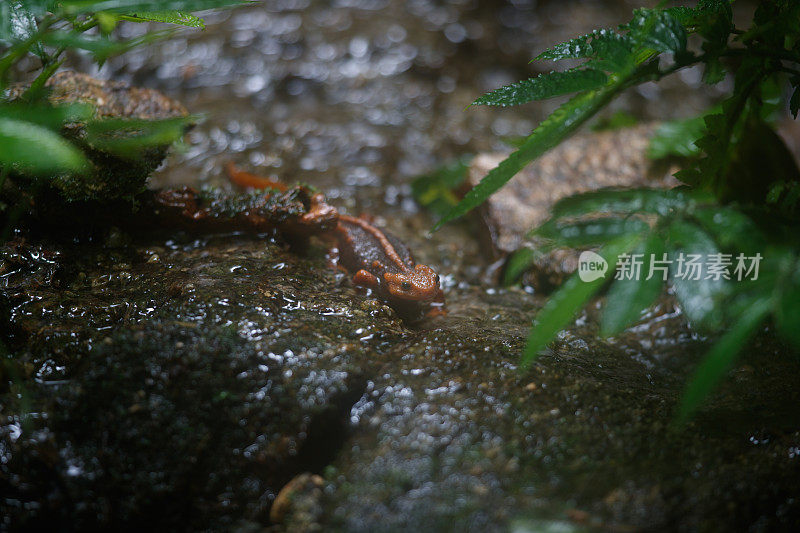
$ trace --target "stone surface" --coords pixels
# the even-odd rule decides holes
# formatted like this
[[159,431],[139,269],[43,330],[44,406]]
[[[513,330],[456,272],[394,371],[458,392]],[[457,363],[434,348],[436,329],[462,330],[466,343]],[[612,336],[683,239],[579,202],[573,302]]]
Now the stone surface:
[[[676,169],[649,159],[646,154],[647,146],[655,128],[655,124],[643,124],[638,126],[595,133],[591,132],[575,135],[528,165],[476,210],[480,238],[483,246],[496,259],[502,259],[525,245],[536,249],[540,243],[527,237],[528,232],[548,219],[551,207],[560,200],[572,195],[602,188],[633,188],[637,187],[670,188],[680,183],[672,175]],[[544,253],[534,261],[524,276],[524,282],[536,290],[546,293],[559,286],[577,267],[577,252],[570,250],[557,250]],[[508,153],[480,153],[473,159],[468,170],[467,183],[472,188],[491,170],[507,157]]]
[[[1,308],[14,358],[4,360],[4,390],[0,392],[0,476],[4,527],[50,527],[67,522],[90,529],[136,524],[151,528],[256,528],[268,526],[275,499],[283,506],[275,511],[286,531],[444,529],[491,530],[591,527],[619,529],[786,527],[800,519],[798,445],[800,362],[766,334],[731,372],[720,391],[687,428],[672,428],[672,415],[686,378],[709,344],[690,330],[668,299],[631,329],[611,340],[598,340],[596,308],[581,316],[529,370],[520,370],[519,357],[533,313],[544,301],[517,288],[503,290],[466,284],[447,288],[449,316],[411,330],[381,303],[356,293],[343,276],[326,267],[325,251],[314,244],[303,252],[251,235],[133,237],[111,233],[105,242],[20,244],[3,250]],[[303,471],[324,477],[323,488],[316,479],[284,488]]]
[[[670,188],[680,183],[672,176],[674,169],[660,167],[647,158],[646,150],[655,125],[647,124],[634,127],[595,133],[586,133],[575,135],[527,166],[496,193],[489,198],[482,208],[481,215],[484,229],[496,254],[503,255],[517,250],[524,243],[526,233],[547,220],[551,207],[558,201],[571,195],[601,188],[628,188],[639,187]],[[472,187],[507,157],[508,153],[481,153],[474,158],[468,172],[468,181]]]

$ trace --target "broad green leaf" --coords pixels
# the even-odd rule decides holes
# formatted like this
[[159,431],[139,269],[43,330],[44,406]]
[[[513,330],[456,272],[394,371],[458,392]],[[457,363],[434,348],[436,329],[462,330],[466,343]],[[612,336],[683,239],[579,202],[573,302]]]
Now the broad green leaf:
[[767,239],[752,219],[737,209],[729,206],[711,206],[693,211],[693,218],[699,223],[701,227],[713,237],[718,245],[723,249],[744,253],[755,252]]
[[472,156],[465,156],[457,160],[441,167],[429,174],[423,175],[415,179],[411,184],[412,194],[417,202],[439,216],[442,216],[455,206],[459,200],[456,190],[465,181]]
[[614,86],[579,94],[563,105],[540,124],[526,140],[524,144],[485,176],[478,185],[468,192],[458,205],[454,208],[435,226],[434,230],[446,223],[462,216],[479,205],[493,193],[501,187],[530,162],[565,139],[602,107],[615,95],[619,88]]
[[668,8],[664,10],[666,12],[683,26],[686,27],[693,25],[693,20],[695,16],[695,11],[691,8],[683,6],[678,6],[676,7]]
[[566,223],[553,221],[547,222],[532,232],[533,235],[555,241],[554,245],[560,247],[586,247],[601,244],[623,235],[643,232],[649,229],[649,224],[637,218],[602,217],[588,220],[582,220]]
[[780,286],[779,301],[775,314],[776,323],[781,334],[795,345],[800,350],[800,276],[797,263],[795,260],[793,269],[785,283]]
[[33,173],[44,173],[80,171],[86,168],[87,162],[81,152],[59,135],[46,128],[30,122],[0,116],[0,162],[17,167],[25,171]]
[[572,321],[575,315],[604,284],[613,275],[618,256],[631,250],[642,236],[638,235],[626,235],[606,244],[598,254],[610,265],[604,276],[589,282],[585,282],[581,280],[578,273],[574,274],[547,302],[537,314],[535,322],[531,329],[521,361],[522,367],[527,367],[555,336]]
[[[610,336],[618,333],[641,316],[642,312],[653,304],[660,293],[666,277],[659,267],[668,267],[668,263],[658,263],[666,258],[662,237],[654,233],[649,235],[645,241],[635,248],[631,255],[641,254],[643,260],[639,279],[616,279],[609,290],[602,316],[600,333],[604,336]],[[653,258],[656,262],[650,263]]]
[[123,20],[135,22],[158,22],[174,24],[203,29],[205,27],[204,20],[192,14],[180,11],[162,11],[152,12],[142,11],[137,13],[127,14],[120,17]]
[[[703,329],[718,329],[724,322],[718,307],[726,292],[727,287],[725,279],[708,278],[707,259],[710,255],[720,253],[719,249],[712,238],[698,226],[682,219],[674,220],[667,230],[667,248],[673,261],[670,278],[683,312],[695,327]],[[699,269],[693,265],[699,263]]]
[[750,306],[746,307],[744,312],[725,334],[716,342],[711,350],[704,358],[692,378],[683,395],[677,417],[678,423],[685,423],[697,409],[701,403],[732,365],[738,355],[769,314],[772,302],[769,298],[764,297],[753,300]]
[[628,71],[635,66],[634,49],[636,43],[630,36],[619,34],[611,30],[600,30],[594,34],[591,44],[593,51],[591,58],[594,58],[585,65],[589,67],[616,73],[623,73]]
[[507,106],[520,105],[531,101],[545,99],[557,96],[601,87],[607,83],[608,79],[607,75],[601,71],[590,69],[573,69],[563,72],[554,71],[548,74],[540,74],[539,76],[508,85],[490,92],[476,99],[472,105],[484,105]]
[[654,50],[658,52],[670,52],[674,54],[678,54],[686,50],[687,38],[685,30],[680,21],[673,16],[671,12],[663,10],[641,8],[635,10],[631,22],[620,28],[628,30],[637,44]]
[[171,11],[192,12],[249,3],[241,0],[59,0],[58,5],[60,11],[67,14],[92,13],[100,11],[107,11],[120,13],[157,12]]
[[[0,16],[2,16],[2,20],[0,20],[0,41],[11,42],[22,42],[32,38],[39,32],[34,10],[31,9],[27,2],[15,1],[9,2],[3,2],[0,8]],[[43,61],[47,61],[47,56],[40,42],[37,40],[32,43],[31,50]]]
[[45,35],[43,39],[48,45],[63,46],[89,51],[97,60],[102,61],[112,56],[121,54],[136,47],[174,35],[174,31],[168,31],[151,32],[136,38],[123,41],[115,41],[105,36],[89,37],[73,32],[55,32]]
[[577,37],[556,45],[552,48],[547,50],[536,57],[533,61],[544,60],[550,60],[573,59],[590,57],[593,52],[593,49],[589,42],[595,34],[592,33]]
[[702,79],[707,84],[714,85],[724,80],[727,71],[721,62],[716,57],[709,57],[705,64],[705,68]]
[[542,255],[540,251],[534,248],[528,247],[523,247],[512,254],[505,268],[503,276],[503,281],[505,285],[511,285],[533,264],[536,259]]
[[591,130],[595,132],[618,130],[633,127],[639,123],[639,119],[627,111],[619,110],[606,117],[599,118],[591,127]]
[[182,137],[188,124],[194,121],[197,117],[156,120],[108,119],[91,122],[86,125],[86,141],[93,147],[124,157],[135,158],[141,156],[142,152],[149,148],[169,145],[178,140]]
[[33,123],[58,132],[66,123],[83,122],[90,119],[93,114],[93,107],[87,104],[71,104],[63,106],[27,105],[12,102],[8,104],[0,105],[0,118],[6,118]]
[[606,214],[610,213],[623,214],[646,213],[661,215],[669,215],[679,211],[689,211],[700,205],[713,202],[713,196],[688,190],[674,189],[667,190],[659,189],[624,189],[604,188],[571,196],[558,201],[551,209],[551,220],[571,217],[580,217],[594,213]]
[[703,116],[698,116],[690,119],[671,121],[663,123],[657,127],[649,144],[647,154],[651,159],[658,159],[670,156],[689,157],[700,155],[700,150],[696,144],[697,140],[702,137],[705,131],[705,122]]

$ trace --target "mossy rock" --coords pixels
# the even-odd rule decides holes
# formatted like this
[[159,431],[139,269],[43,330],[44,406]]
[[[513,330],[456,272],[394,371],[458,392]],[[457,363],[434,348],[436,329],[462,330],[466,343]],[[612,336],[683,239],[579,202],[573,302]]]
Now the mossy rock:
[[[48,183],[52,184],[62,198],[68,201],[105,200],[130,197],[143,190],[148,176],[159,166],[166,156],[170,146],[166,144],[150,148],[138,153],[135,157],[123,157],[112,154],[95,145],[87,139],[86,125],[82,123],[71,123],[63,129],[62,134],[82,149],[91,165],[91,170],[81,174],[64,174],[48,178]],[[189,113],[180,103],[152,89],[132,87],[124,82],[99,80],[85,74],[68,71],[61,71],[50,78],[46,85],[50,92],[48,99],[52,104],[61,105],[80,103],[91,105],[94,109],[93,119],[117,118],[150,120],[188,117]],[[11,98],[20,97],[26,88],[20,85],[11,90]]]

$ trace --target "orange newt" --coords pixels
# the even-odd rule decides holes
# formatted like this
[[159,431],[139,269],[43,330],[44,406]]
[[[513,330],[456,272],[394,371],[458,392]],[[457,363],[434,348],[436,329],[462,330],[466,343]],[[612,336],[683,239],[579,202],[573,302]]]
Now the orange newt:
[[[409,249],[396,237],[379,229],[364,219],[339,214],[336,225],[325,233],[332,236],[338,250],[340,264],[353,275],[352,281],[357,286],[369,289],[386,302],[404,319],[415,319],[424,314],[431,315],[444,314],[444,294],[440,286],[440,278],[431,267],[415,262]],[[238,170],[233,164],[227,164],[227,172],[232,182],[243,187],[262,189],[272,188],[283,191],[287,189],[287,185],[259,176]]]

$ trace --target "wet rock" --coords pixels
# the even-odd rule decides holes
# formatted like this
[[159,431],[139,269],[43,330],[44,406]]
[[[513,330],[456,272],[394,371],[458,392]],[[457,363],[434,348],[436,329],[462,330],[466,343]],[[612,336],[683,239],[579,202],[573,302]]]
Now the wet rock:
[[[641,327],[651,335],[649,346],[635,345],[638,334],[626,334],[610,341],[595,340],[596,316],[584,316],[527,372],[517,367],[528,322],[507,316],[455,321],[395,348],[392,369],[371,381],[366,397],[353,408],[356,427],[352,438],[325,476],[332,487],[325,491],[324,512],[316,523],[324,528],[353,531],[396,530],[540,531],[553,524],[568,531],[583,526],[621,531],[757,527],[768,523],[779,529],[800,520],[800,508],[793,502],[800,469],[785,451],[798,442],[798,393],[792,382],[800,371],[798,361],[764,338],[749,361],[764,370],[760,378],[744,377],[748,384],[728,382],[695,422],[683,430],[672,426],[672,415],[688,370],[708,345],[698,341],[674,342],[688,331],[667,305]],[[486,307],[524,305],[525,294],[515,291],[481,300]],[[763,408],[774,401],[786,409],[769,415]],[[795,376],[784,380],[772,372]]]
[[[576,135],[544,155],[526,167],[480,207],[479,214],[482,244],[497,258],[503,257],[527,243],[535,247],[525,236],[529,231],[547,220],[551,206],[561,199],[574,194],[605,187],[671,187],[680,183],[671,175],[675,170],[654,163],[646,157],[647,146],[654,129],[653,123],[634,127],[603,132]],[[527,281],[538,289],[548,290],[556,286],[577,267],[577,258],[565,257],[563,252],[558,251],[537,260]],[[482,153],[474,158],[468,172],[468,182],[472,187],[508,155],[501,153]]]
[[[87,138],[84,124],[76,123],[65,126],[63,134],[78,145],[85,153],[92,166],[91,170],[85,174],[55,176],[49,181],[66,200],[106,200],[131,196],[143,190],[148,177],[166,157],[169,145],[152,147],[133,157],[123,157],[111,154],[92,144]],[[51,90],[49,101],[58,105],[78,103],[88,104],[94,107],[94,118],[157,119],[179,118],[188,116],[187,110],[179,103],[152,89],[132,87],[122,82],[98,80],[87,75],[70,71],[63,71],[57,73],[47,81],[46,87]],[[17,86],[11,90],[11,98],[23,95],[25,87]]]
[[[0,398],[1,512],[4,528],[51,527],[67,522],[90,529],[146,524],[158,528],[229,527],[241,523],[269,524],[270,505],[280,489],[301,470],[319,471],[332,459],[346,435],[349,410],[362,394],[374,352],[397,337],[402,326],[388,308],[354,294],[327,268],[321,250],[311,249],[305,257],[254,237],[221,236],[198,240],[181,237],[140,247],[123,240],[117,249],[90,244],[58,250],[72,259],[56,284],[42,284],[40,268],[16,268],[12,291],[2,292],[2,307],[16,333],[10,340],[15,362]],[[32,409],[41,414],[32,419],[23,414]],[[6,260],[9,268],[17,263],[13,255]]]

